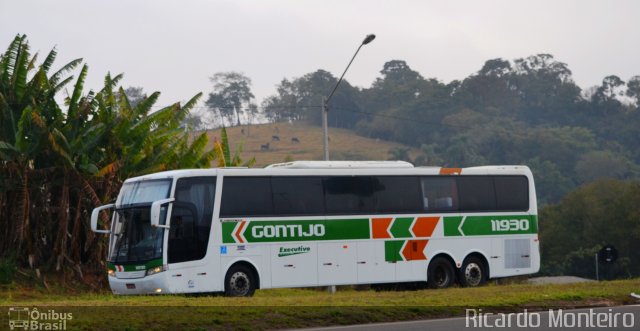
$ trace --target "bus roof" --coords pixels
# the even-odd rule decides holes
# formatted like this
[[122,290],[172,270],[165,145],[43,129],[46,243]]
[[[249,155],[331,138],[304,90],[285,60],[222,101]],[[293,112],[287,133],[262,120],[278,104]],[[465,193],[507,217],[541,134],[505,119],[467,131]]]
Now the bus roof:
[[410,163],[402,161],[297,161],[285,163],[274,164],[263,168],[240,168],[236,167],[199,169],[188,169],[174,170],[150,174],[128,179],[125,182],[181,177],[214,176],[221,174],[227,176],[262,176],[285,175],[344,175],[348,176],[367,175],[485,175],[489,174],[502,175],[525,175],[531,178],[531,171],[527,166],[517,165],[501,165],[460,168],[430,167],[415,167]]
[[362,168],[414,168],[413,164],[403,161],[295,161],[291,162],[273,164],[264,168],[276,168],[299,169],[339,169]]

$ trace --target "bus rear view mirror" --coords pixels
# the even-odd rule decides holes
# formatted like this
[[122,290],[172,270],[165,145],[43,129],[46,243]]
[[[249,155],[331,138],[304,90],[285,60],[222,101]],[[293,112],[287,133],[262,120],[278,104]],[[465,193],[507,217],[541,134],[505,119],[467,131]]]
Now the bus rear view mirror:
[[151,214],[151,218],[150,222],[153,227],[165,228],[169,229],[169,226],[167,225],[160,224],[161,208],[163,204],[166,204],[174,201],[174,198],[169,198],[167,199],[159,200],[152,203],[150,212]]
[[98,233],[103,233],[108,234],[112,231],[108,230],[98,230],[97,227],[99,215],[102,210],[109,209],[114,207],[114,204],[108,204],[97,208],[93,209],[91,216],[91,228],[93,232]]

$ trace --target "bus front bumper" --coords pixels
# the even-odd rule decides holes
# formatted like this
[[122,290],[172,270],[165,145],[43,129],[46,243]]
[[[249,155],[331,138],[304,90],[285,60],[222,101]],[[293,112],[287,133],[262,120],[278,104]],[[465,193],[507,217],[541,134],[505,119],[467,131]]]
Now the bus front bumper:
[[168,289],[166,286],[166,272],[162,272],[160,273],[140,278],[128,279],[109,276],[109,284],[111,289],[114,294],[124,295],[159,294],[168,293]]

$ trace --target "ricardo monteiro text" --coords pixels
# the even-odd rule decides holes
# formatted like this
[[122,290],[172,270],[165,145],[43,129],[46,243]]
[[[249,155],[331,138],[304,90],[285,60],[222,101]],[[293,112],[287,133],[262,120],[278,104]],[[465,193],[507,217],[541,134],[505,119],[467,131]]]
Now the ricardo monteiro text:
[[635,315],[632,313],[626,313],[614,312],[611,308],[604,312],[597,312],[591,309],[585,312],[564,311],[561,309],[556,310],[550,309],[546,317],[540,312],[530,312],[526,309],[519,313],[495,313],[485,312],[481,309],[466,309],[465,326],[469,328],[509,328],[513,327],[526,328],[546,327],[559,328],[571,328],[575,327],[600,329],[609,328],[633,328],[636,326]]

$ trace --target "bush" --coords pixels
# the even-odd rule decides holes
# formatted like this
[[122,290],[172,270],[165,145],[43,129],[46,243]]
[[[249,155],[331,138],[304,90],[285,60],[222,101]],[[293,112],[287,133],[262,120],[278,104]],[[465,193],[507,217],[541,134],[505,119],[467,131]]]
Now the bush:
[[0,258],[0,284],[4,285],[9,284],[13,281],[17,268],[15,258],[13,257],[6,257],[4,258]]

